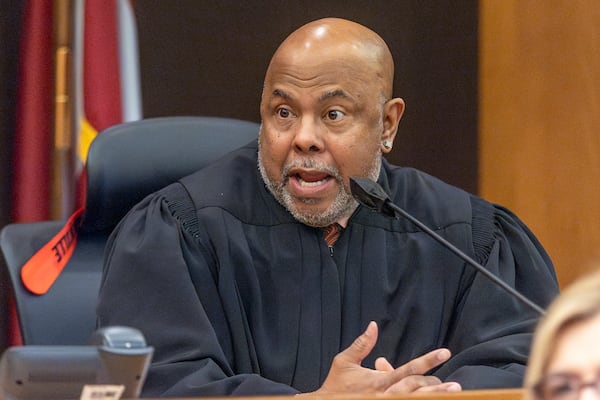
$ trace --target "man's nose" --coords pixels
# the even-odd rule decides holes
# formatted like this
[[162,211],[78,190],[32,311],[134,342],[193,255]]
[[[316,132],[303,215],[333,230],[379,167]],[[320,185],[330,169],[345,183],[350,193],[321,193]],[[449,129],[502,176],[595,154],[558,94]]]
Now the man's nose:
[[297,129],[294,138],[294,146],[299,152],[310,153],[317,153],[323,151],[324,147],[323,128],[312,116],[303,116],[297,125]]

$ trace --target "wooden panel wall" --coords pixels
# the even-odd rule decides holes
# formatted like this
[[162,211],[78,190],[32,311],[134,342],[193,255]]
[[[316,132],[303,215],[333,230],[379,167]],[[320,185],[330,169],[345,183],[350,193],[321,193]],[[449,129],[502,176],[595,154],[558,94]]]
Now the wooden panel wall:
[[600,268],[594,261],[600,259],[600,3],[596,0],[482,0],[480,4],[480,59],[479,186],[481,195],[511,208],[532,228],[554,260],[562,287],[592,268]]

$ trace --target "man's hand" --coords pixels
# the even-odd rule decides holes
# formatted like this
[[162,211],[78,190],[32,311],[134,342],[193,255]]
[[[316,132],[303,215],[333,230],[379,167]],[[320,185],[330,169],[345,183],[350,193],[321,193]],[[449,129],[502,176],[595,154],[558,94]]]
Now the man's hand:
[[395,370],[391,364],[383,357],[377,359],[375,363],[376,370],[389,372],[403,370],[402,373],[405,377],[385,390],[385,393],[408,393],[416,391],[419,392],[456,392],[461,391],[461,386],[456,382],[450,382],[442,383],[436,376],[424,376],[420,369],[419,363],[423,366],[432,361],[435,363],[436,358],[440,361],[435,364],[431,364],[430,369],[448,360],[452,354],[446,349],[438,349],[432,351],[401,366]]
[[366,330],[346,349],[335,356],[328,375],[320,389],[311,394],[338,393],[406,393],[417,391],[434,391],[453,392],[461,390],[460,384],[453,382],[442,383],[437,377],[423,375],[428,371],[448,360],[451,355],[448,349],[438,349],[414,359],[396,369],[384,358],[376,359],[375,370],[362,367],[361,363],[372,350],[376,343],[378,336],[378,328],[376,322],[370,322]]

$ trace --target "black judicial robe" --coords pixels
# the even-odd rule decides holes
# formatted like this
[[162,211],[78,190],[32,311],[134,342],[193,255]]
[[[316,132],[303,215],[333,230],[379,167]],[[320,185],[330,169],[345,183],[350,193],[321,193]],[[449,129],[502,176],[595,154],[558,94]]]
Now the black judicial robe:
[[[167,397],[280,394],[317,390],[326,376],[334,356],[352,343],[372,319],[378,323],[380,335],[376,347],[362,365],[373,369],[376,357],[384,356],[396,367],[435,348],[449,347],[454,357],[432,373],[446,381],[458,381],[466,388],[520,387],[537,315],[404,219],[391,219],[360,206],[332,250],[324,242],[322,229],[306,226],[296,221],[267,191],[257,170],[257,144],[250,144],[208,167],[152,195],[133,208],[116,229],[107,245],[105,270],[98,307],[98,325],[126,325],[139,328],[156,351],[142,395]],[[545,306],[557,295],[557,280],[549,257],[527,227],[512,213],[413,169],[393,166],[384,160],[379,182],[395,202],[541,306]]]

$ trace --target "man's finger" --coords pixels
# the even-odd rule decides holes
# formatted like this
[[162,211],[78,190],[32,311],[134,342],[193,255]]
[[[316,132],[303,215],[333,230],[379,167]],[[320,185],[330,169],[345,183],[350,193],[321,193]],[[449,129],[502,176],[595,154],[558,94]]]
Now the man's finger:
[[445,362],[452,356],[448,349],[436,349],[420,357],[414,359],[395,369],[393,373],[395,381],[399,381],[405,377],[412,375],[422,375],[433,368]]
[[376,343],[378,335],[378,331],[377,324],[373,321],[371,321],[364,332],[358,337],[354,341],[347,349],[338,354],[336,358],[341,356],[346,360],[359,365],[363,360],[372,350]]
[[432,376],[414,375],[412,376],[408,376],[392,385],[386,389],[385,393],[411,393],[418,390],[426,388],[433,388],[437,386],[443,384],[438,377]]
[[460,384],[456,382],[446,382],[438,385],[428,386],[423,386],[416,390],[418,392],[459,392],[463,390]]
[[375,368],[378,372],[379,371],[389,372],[394,370],[394,368],[385,357],[380,357],[375,360]]

